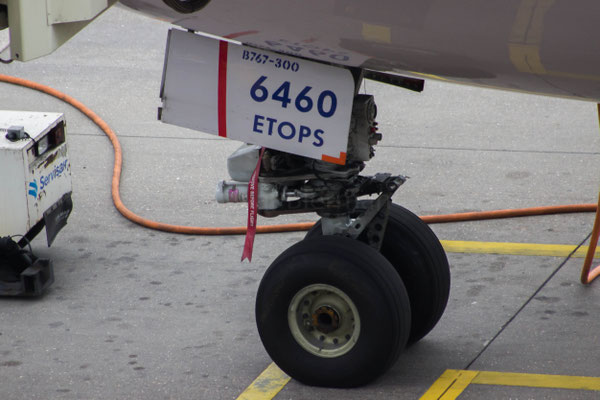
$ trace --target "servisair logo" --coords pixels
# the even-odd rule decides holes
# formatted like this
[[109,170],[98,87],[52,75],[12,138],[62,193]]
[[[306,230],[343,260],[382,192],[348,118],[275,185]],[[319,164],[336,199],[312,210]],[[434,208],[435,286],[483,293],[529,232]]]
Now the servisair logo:
[[68,159],[55,166],[50,173],[46,175],[42,175],[40,178],[39,185],[37,179],[34,180],[28,184],[28,194],[36,199],[39,192],[44,189],[48,186],[56,179],[63,175],[63,174],[68,167],[69,162]]
[[36,178],[35,180],[34,178],[33,182],[29,182],[29,189],[28,194],[32,196],[33,198],[37,198],[38,190],[38,186]]

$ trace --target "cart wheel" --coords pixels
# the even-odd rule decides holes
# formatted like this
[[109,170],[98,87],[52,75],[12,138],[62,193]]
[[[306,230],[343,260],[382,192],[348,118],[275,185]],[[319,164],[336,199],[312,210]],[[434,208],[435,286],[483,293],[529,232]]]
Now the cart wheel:
[[[410,300],[412,320],[408,344],[415,343],[429,333],[437,323],[443,314],[448,300],[450,288],[450,272],[448,262],[443,248],[433,231],[417,216],[408,210],[396,204],[391,205],[388,222],[381,250],[384,257],[392,264],[403,280]],[[306,239],[322,235],[320,220],[306,235]],[[369,206],[369,201],[360,201],[355,210],[360,211],[365,210]]]
[[299,242],[282,253],[267,270],[259,286],[256,303],[256,317],[259,334],[268,354],[282,370],[295,379],[308,385],[338,387],[353,387],[366,384],[385,372],[394,363],[406,344],[410,330],[410,305],[402,280],[387,260],[372,248],[358,241],[338,236],[327,236]]

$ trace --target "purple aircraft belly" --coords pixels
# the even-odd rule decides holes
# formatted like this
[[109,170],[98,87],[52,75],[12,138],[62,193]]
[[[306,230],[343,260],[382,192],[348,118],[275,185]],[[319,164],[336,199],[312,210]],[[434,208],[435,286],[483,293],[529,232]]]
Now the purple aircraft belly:
[[[383,0],[375,1],[341,0],[254,0],[185,1],[169,0],[120,0],[124,4],[138,10],[170,21],[184,28],[230,38],[259,47],[323,61],[385,72],[418,76],[424,74],[464,83],[595,101],[600,101],[600,0],[453,0]],[[198,10],[187,13],[176,10],[178,4],[191,7],[197,5]]]

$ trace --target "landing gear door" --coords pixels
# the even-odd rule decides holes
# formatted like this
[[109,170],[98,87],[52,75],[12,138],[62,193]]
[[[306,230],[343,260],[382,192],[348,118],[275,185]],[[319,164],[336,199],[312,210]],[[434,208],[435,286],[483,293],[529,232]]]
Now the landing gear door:
[[350,72],[345,69],[259,49],[201,36],[193,33],[176,30],[170,30],[161,93],[163,104],[160,115],[163,122],[189,128],[211,134],[315,159],[345,165],[348,142],[348,134],[354,94],[354,81]]

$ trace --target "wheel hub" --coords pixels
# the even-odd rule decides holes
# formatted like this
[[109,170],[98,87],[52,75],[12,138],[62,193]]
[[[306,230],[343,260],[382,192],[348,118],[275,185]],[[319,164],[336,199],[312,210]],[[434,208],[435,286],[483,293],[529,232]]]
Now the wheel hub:
[[315,311],[312,315],[312,325],[318,330],[323,333],[329,333],[333,332],[338,329],[340,325],[339,320],[339,315],[335,309],[329,306],[322,306]]
[[288,324],[293,337],[302,348],[311,353],[318,356],[328,358],[338,357],[350,351],[357,341],[360,333],[360,320],[357,308],[349,297],[341,290],[333,286],[324,284],[314,284],[306,287],[297,292],[290,303],[288,311]]

